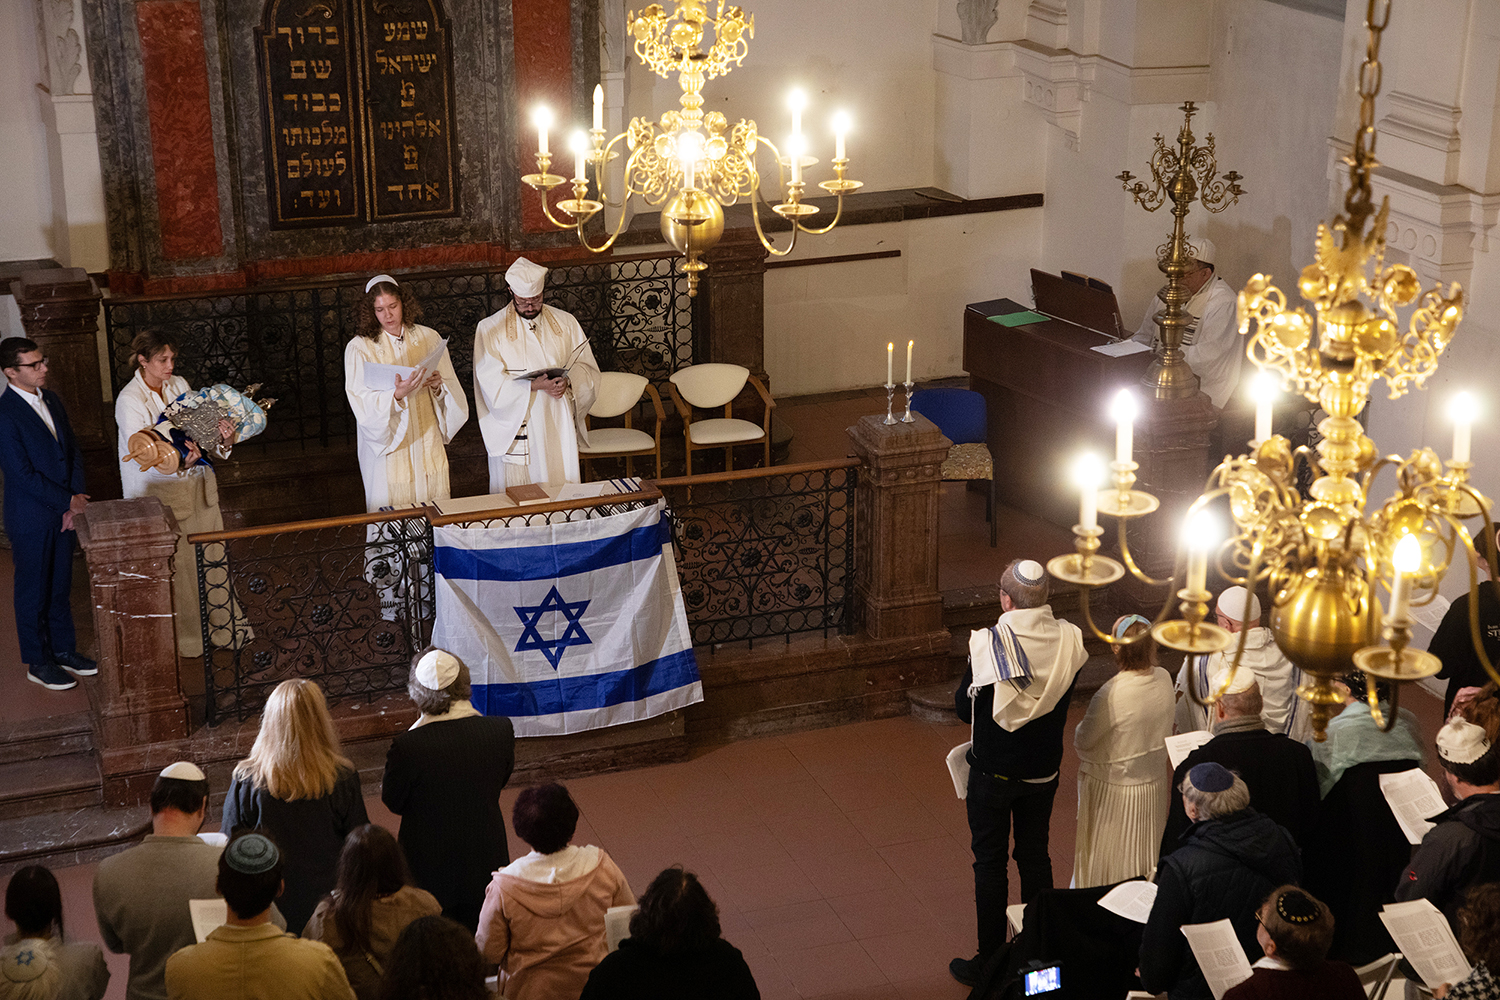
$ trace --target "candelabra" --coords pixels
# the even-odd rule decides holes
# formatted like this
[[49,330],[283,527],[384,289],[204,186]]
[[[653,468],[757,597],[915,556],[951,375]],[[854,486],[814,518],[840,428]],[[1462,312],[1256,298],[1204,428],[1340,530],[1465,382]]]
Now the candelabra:
[[1182,308],[1192,296],[1183,282],[1197,260],[1185,236],[1185,221],[1194,200],[1214,214],[1234,204],[1244,192],[1237,182],[1242,178],[1235,170],[1218,177],[1213,134],[1208,135],[1204,146],[1196,146],[1190,123],[1197,110],[1192,100],[1181,105],[1185,118],[1174,149],[1167,145],[1160,132],[1155,137],[1156,148],[1149,163],[1153,184],[1149,187],[1126,170],[1117,176],[1126,192],[1150,213],[1170,200],[1175,223],[1170,241],[1157,249],[1159,269],[1165,273],[1169,282],[1161,296],[1166,309],[1158,315],[1160,349],[1142,381],[1159,398],[1179,398],[1196,394],[1200,381],[1187,364],[1182,347],[1183,335],[1189,321]]
[[[1349,164],[1349,188],[1341,214],[1318,230],[1314,263],[1301,271],[1299,289],[1316,314],[1292,308],[1266,275],[1256,274],[1239,295],[1238,320],[1251,362],[1324,410],[1316,452],[1273,434],[1218,465],[1189,511],[1185,578],[1180,568],[1170,580],[1151,580],[1131,560],[1126,529],[1128,521],[1156,510],[1156,498],[1134,489],[1134,462],[1116,461],[1113,489],[1097,494],[1097,510],[1118,519],[1120,553],[1133,576],[1156,585],[1186,584],[1176,592],[1182,617],[1169,620],[1170,594],[1151,631],[1158,642],[1193,655],[1228,650],[1232,635],[1204,620],[1208,610],[1205,577],[1210,557],[1225,578],[1252,591],[1263,584],[1271,598],[1270,628],[1279,648],[1309,678],[1297,693],[1310,704],[1315,738],[1321,741],[1338,696],[1331,682],[1354,667],[1393,684],[1391,702],[1382,710],[1374,682],[1367,685],[1371,713],[1386,732],[1395,723],[1401,683],[1429,677],[1441,668],[1436,656],[1410,648],[1410,606],[1430,601],[1461,547],[1469,565],[1471,636],[1487,672],[1500,682],[1483,649],[1477,620],[1477,552],[1464,520],[1482,522],[1491,567],[1497,566],[1489,500],[1470,485],[1469,413],[1458,420],[1452,461],[1445,463],[1430,449],[1383,457],[1356,419],[1378,378],[1394,400],[1432,375],[1463,314],[1463,296],[1458,284],[1423,291],[1412,268],[1383,261],[1388,204],[1373,207],[1370,179],[1375,160],[1374,102],[1380,79],[1379,44],[1390,10],[1369,0],[1367,58],[1358,76],[1360,123]],[[1121,579],[1126,566],[1098,554],[1100,530],[1085,496],[1085,523],[1075,526],[1076,552],[1049,561],[1051,574],[1081,587],[1086,616],[1090,589]],[[1194,520],[1213,506],[1227,506],[1235,530],[1217,546]],[[1376,478],[1389,471],[1395,490],[1382,502],[1370,502]],[[1316,477],[1306,497],[1297,489],[1297,464],[1306,463]],[[1190,695],[1201,704],[1215,701],[1230,685],[1199,695],[1188,671]],[[1395,309],[1416,305],[1403,332]],[[1230,662],[1238,670],[1246,634],[1242,631]],[[1388,611],[1381,615],[1380,588],[1389,589]]]
[[[609,139],[603,125],[602,89],[596,87],[591,145],[579,132],[574,138],[575,173],[571,181],[573,197],[556,203],[564,218],[555,217],[548,203],[551,190],[569,181],[552,172],[547,139],[550,115],[542,108],[536,121],[539,132],[537,172],[522,177],[523,182],[541,192],[543,212],[554,226],[576,229],[581,245],[593,252],[607,252],[625,227],[629,198],[639,195],[648,206],[659,207],[663,239],[685,256],[681,268],[689,277],[689,295],[696,295],[700,273],[709,266],[700,258],[719,241],[725,225],[724,209],[748,198],[758,239],[770,254],[783,257],[794,249],[798,233],[823,234],[838,224],[845,195],[863,184],[845,177],[849,162],[844,148],[848,121],[842,114],[835,119],[834,177],[817,186],[838,198],[833,220],[819,229],[804,224],[820,209],[803,201],[805,169],[819,162],[805,153],[800,121],[806,99],[794,92],[792,136],[786,154],[758,131],[755,121],[742,119],[733,125],[718,110],[704,114],[702,88],[706,80],[721,76],[743,63],[754,28],[754,17],[719,0],[716,17],[709,17],[706,0],[677,0],[672,14],[656,3],[628,17],[636,56],[663,79],[676,72],[681,89],[680,109],[662,113],[659,126],[644,118],[633,118],[625,132]],[[778,163],[777,187],[785,193],[772,210],[792,225],[789,245],[779,250],[763,232],[759,210],[761,178],[756,155],[762,146],[768,148]],[[618,220],[600,245],[591,244],[583,226],[607,206],[618,211]],[[606,191],[606,166],[620,155],[621,144],[628,154],[616,197]],[[588,167],[593,169],[597,199],[589,199]],[[714,42],[707,50],[701,48],[707,27],[714,29]]]

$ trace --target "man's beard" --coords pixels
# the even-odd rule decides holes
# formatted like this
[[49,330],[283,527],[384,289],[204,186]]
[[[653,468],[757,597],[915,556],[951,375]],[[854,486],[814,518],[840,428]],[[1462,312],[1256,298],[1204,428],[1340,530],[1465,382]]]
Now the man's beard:
[[524,319],[530,320],[538,317],[543,307],[542,303],[528,309],[518,305],[514,307],[517,315]]

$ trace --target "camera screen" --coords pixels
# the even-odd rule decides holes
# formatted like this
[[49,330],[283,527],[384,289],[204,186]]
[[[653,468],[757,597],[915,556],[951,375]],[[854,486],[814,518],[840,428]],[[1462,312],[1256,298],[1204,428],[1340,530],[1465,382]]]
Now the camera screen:
[[1026,997],[1055,991],[1060,989],[1060,966],[1054,965],[1027,973],[1025,977],[1024,990]]

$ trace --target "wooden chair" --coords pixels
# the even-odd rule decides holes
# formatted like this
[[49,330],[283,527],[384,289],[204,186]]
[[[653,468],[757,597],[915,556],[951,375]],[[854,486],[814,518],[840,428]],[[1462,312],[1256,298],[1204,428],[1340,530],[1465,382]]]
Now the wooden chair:
[[[633,475],[633,456],[655,455],[655,477],[661,479],[661,432],[665,417],[664,408],[658,392],[645,377],[629,373],[608,371],[601,373],[597,397],[587,416],[589,443],[578,447],[587,472],[590,459],[625,457],[627,477]],[[654,435],[632,427],[633,411],[644,395],[648,395],[655,412],[655,426]],[[593,418],[612,418],[621,416],[625,418],[623,427],[593,427]]]
[[[669,389],[684,426],[687,474],[692,475],[692,457],[695,450],[722,448],[726,455],[726,470],[733,470],[733,447],[740,444],[763,443],[765,466],[770,467],[770,438],[771,412],[775,405],[762,383],[743,366],[720,363],[708,363],[686,367],[671,375]],[[748,381],[764,401],[763,419],[760,424],[733,417],[732,404]],[[715,409],[723,406],[723,418],[694,420],[694,409]]]
[[989,483],[986,501],[986,516],[990,526],[990,546],[995,547],[997,542],[996,495],[993,458],[987,446],[987,418],[984,396],[972,390],[957,388],[936,388],[914,392],[910,408],[931,420],[953,444],[941,468],[941,478],[946,481],[984,480]]

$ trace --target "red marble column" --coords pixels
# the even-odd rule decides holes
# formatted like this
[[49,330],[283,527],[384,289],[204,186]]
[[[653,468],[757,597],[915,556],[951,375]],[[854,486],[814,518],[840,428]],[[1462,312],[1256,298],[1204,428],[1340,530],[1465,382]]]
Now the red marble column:
[[141,53],[157,197],[162,257],[173,260],[219,256],[223,246],[203,25],[198,3],[193,0],[142,0],[135,5]]
[[[566,139],[575,128],[587,129],[592,123],[574,119],[571,27],[572,13],[570,0],[513,0],[512,9],[518,132],[514,147],[517,152],[518,175],[536,172],[537,133],[531,124],[532,109],[542,103],[549,107],[555,118],[549,134],[549,147],[552,158],[550,172],[571,178],[573,163]],[[557,232],[543,215],[539,193],[517,182],[521,198],[523,231],[529,232]],[[570,186],[564,185],[553,191],[553,201],[572,197]]]

